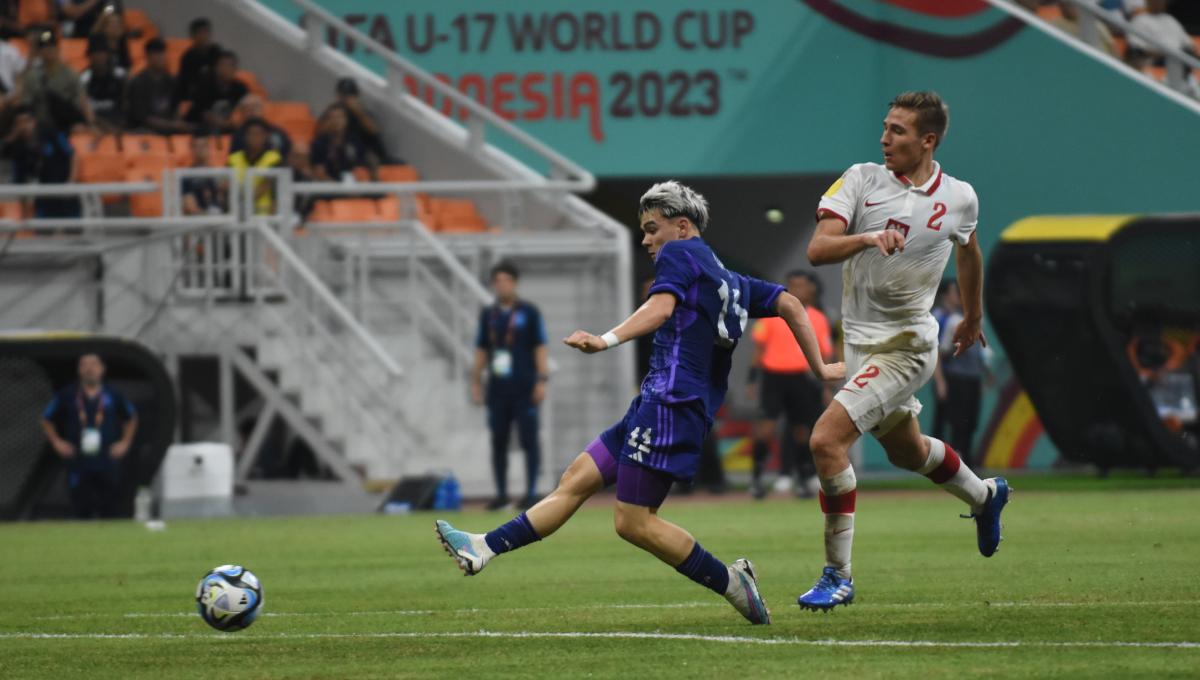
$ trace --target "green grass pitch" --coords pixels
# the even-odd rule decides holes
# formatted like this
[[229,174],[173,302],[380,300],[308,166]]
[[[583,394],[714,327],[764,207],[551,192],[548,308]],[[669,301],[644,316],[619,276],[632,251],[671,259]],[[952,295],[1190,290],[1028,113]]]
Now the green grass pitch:
[[[829,614],[802,613],[793,602],[815,579],[822,564],[821,517],[815,501],[668,501],[661,514],[691,530],[710,551],[727,562],[743,554],[755,561],[775,623],[752,628],[721,599],[619,539],[612,530],[611,500],[596,499],[555,537],[494,561],[479,577],[464,578],[432,535],[433,515],[172,521],[165,532],[153,533],[132,522],[90,524],[47,522],[0,526],[0,678],[126,678],[659,677],[1088,677],[1200,677],[1200,487],[1098,489],[1099,483],[1067,485],[1069,492],[1016,481],[1000,552],[989,560],[976,554],[973,524],[958,518],[958,502],[940,491],[877,491],[860,494],[854,558],[858,603]],[[263,579],[266,614],[247,631],[225,634],[209,630],[194,613],[193,588],[206,570],[223,563],[242,563]],[[509,515],[468,512],[446,516],[459,527],[476,531],[491,528]]]

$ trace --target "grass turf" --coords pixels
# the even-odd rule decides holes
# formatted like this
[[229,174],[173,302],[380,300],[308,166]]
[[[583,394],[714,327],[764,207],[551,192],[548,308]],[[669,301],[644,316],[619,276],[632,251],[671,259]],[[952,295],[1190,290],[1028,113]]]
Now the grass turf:
[[[939,492],[868,492],[860,495],[854,561],[859,603],[827,615],[799,611],[793,599],[811,585],[821,567],[821,517],[814,501],[703,503],[670,500],[661,514],[693,531],[706,548],[727,562],[742,554],[754,559],[775,622],[771,627],[750,627],[720,598],[615,537],[609,502],[595,500],[555,537],[493,562],[481,576],[464,579],[432,535],[433,515],[173,521],[165,532],[152,533],[131,522],[23,524],[0,526],[0,678],[256,677],[347,678],[489,675],[552,676],[819,676],[847,672],[859,677],[1070,676],[1197,677],[1200,648],[1085,646],[1074,643],[1200,642],[1200,585],[1193,570],[1200,561],[1199,489],[1131,490],[1022,491],[1019,483],[1006,517],[1006,541],[994,559],[977,555],[972,523],[957,518],[958,502]],[[246,631],[227,635],[209,630],[195,614],[191,600],[197,579],[209,568],[227,562],[245,564],[263,579],[267,615]],[[660,637],[481,637],[479,632],[656,634]],[[509,516],[470,512],[446,517],[468,531],[488,529]],[[929,641],[932,646],[817,646],[812,641]],[[679,639],[671,635],[731,637],[735,640]],[[952,646],[972,642],[1015,644],[1002,647]],[[755,644],[742,638],[779,640],[781,644]]]

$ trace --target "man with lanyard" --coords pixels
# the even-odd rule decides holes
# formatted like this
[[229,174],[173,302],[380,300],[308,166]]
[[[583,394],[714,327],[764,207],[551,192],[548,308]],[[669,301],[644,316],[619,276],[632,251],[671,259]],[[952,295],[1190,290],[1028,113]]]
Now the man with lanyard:
[[517,298],[518,269],[510,262],[502,261],[491,270],[491,282],[497,302],[483,309],[480,316],[472,378],[472,400],[477,404],[485,402],[482,380],[485,366],[488,370],[486,400],[492,445],[492,460],[498,496],[487,506],[490,511],[507,506],[507,456],[512,421],[516,420],[520,442],[526,458],[526,495],[520,505],[523,510],[537,502],[536,485],[540,456],[538,436],[538,406],[545,397],[545,387],[548,379],[546,333],[540,312],[535,306]]
[[86,354],[80,357],[78,365],[79,382],[60,391],[51,401],[43,413],[42,427],[53,449],[67,463],[69,491],[76,517],[85,519],[97,516],[104,518],[115,516],[120,474],[119,462],[128,452],[137,428],[137,415],[133,404],[120,393],[102,384],[105,366],[97,354]]

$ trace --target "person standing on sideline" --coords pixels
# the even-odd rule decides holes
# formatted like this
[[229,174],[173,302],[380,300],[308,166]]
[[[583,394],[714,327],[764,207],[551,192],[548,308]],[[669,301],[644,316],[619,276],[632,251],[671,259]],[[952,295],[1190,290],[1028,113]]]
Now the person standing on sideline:
[[97,354],[89,353],[80,357],[78,364],[79,381],[60,391],[50,402],[43,413],[42,427],[54,451],[67,462],[69,493],[76,517],[81,519],[115,517],[120,477],[120,462],[128,453],[138,426],[137,413],[132,403],[121,393],[102,384],[106,366]]
[[825,610],[852,602],[856,594],[850,568],[855,516],[856,478],[847,450],[864,434],[870,433],[881,443],[892,465],[921,474],[968,506],[976,525],[977,546],[983,557],[993,556],[1001,539],[1001,512],[1010,498],[1005,478],[980,479],[948,443],[921,434],[916,417],[922,409],[914,394],[932,377],[938,361],[938,325],[930,312],[942,273],[953,252],[964,303],[963,317],[950,336],[957,355],[985,341],[982,330],[983,257],[976,233],[979,215],[978,197],[971,185],[944,172],[933,155],[945,137],[949,121],[948,108],[936,92],[905,92],[891,100],[880,139],[883,162],[854,164],[822,195],[816,215],[818,224],[806,251],[812,265],[843,263],[843,318],[847,381],[817,422],[810,442],[821,486],[820,504],[825,516],[825,566],[814,587],[797,599],[802,609]]
[[935,385],[945,424],[950,433],[945,441],[958,451],[963,461],[971,467],[976,467],[982,462],[975,459],[972,450],[973,437],[978,425],[983,390],[986,382],[990,382],[992,377],[987,362],[988,349],[979,344],[973,345],[960,352],[956,352],[953,331],[964,318],[962,302],[957,283],[952,281],[946,286],[944,301],[946,315],[940,330],[939,361],[935,376]]
[[[752,331],[755,348],[749,388],[760,387],[760,420],[755,424],[751,494],[756,499],[765,498],[767,490],[761,479],[769,449],[767,442],[778,435],[778,421],[784,415],[787,438],[781,447],[782,452],[781,479],[792,481],[787,475],[789,457],[794,456],[797,488],[802,494],[807,489],[806,478],[811,476],[811,454],[808,447],[810,434],[828,399],[829,388],[813,376],[808,362],[783,319],[774,316],[758,320]],[[828,362],[832,360],[833,350],[829,321],[819,308],[819,283],[811,272],[796,270],[787,275],[787,290],[803,304],[817,339],[822,357]]]
[[[492,447],[492,460],[497,496],[487,507],[491,511],[508,505],[507,484],[507,463],[511,426],[515,420],[526,463],[526,493],[519,506],[524,510],[537,503],[536,483],[540,461],[538,408],[545,397],[548,374],[547,336],[540,311],[531,303],[518,299],[517,290],[519,271],[512,262],[502,261],[494,266],[491,273],[491,283],[497,302],[482,309],[477,333],[475,359],[472,371],[472,400],[477,404],[486,402]],[[485,396],[483,381],[485,369],[488,376]]]

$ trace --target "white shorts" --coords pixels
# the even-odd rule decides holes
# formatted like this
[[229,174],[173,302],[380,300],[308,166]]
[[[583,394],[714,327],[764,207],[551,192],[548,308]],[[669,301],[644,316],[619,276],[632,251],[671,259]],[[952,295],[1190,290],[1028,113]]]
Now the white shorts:
[[873,346],[845,345],[846,384],[834,397],[846,410],[859,431],[863,433],[869,432],[877,437],[885,434],[909,416],[916,417],[923,407],[914,394],[933,377],[938,357],[936,346],[918,340],[915,333],[903,333],[886,342]]

